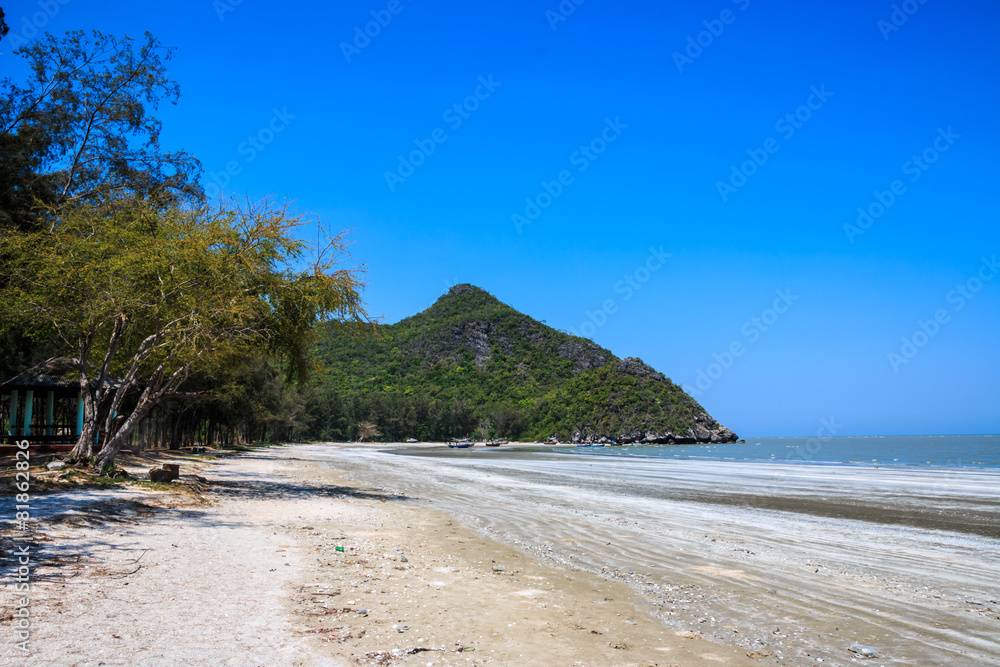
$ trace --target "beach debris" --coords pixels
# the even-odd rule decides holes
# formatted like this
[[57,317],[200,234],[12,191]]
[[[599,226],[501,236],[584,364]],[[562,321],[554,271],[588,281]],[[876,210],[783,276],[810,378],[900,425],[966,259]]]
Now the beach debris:
[[[392,665],[394,660],[406,655],[414,655],[425,652],[443,652],[447,650],[442,647],[438,648],[418,647],[407,649],[393,649],[390,651],[375,651],[364,654],[364,659],[374,661],[369,664],[382,665]],[[471,648],[467,650],[475,650]]]
[[678,637],[686,639],[700,639],[704,636],[701,632],[693,631],[679,631],[675,633]]
[[502,565],[503,564],[493,565],[492,570],[495,572],[504,572],[506,568]]
[[622,650],[628,650],[632,647],[624,641],[609,642],[609,646],[615,649]]
[[59,461],[54,461],[47,464],[46,468],[49,470],[57,470],[61,469],[65,467],[65,462]]
[[335,551],[343,553],[345,551],[343,546],[336,546],[335,549]]
[[401,555],[399,559],[401,563],[402,562],[408,562],[408,560],[405,555]]
[[368,616],[369,611],[365,608],[361,608],[357,610],[357,614],[361,616]]
[[857,643],[855,643],[850,646],[848,650],[863,658],[872,658],[876,656],[876,652],[874,647]]
[[753,660],[762,660],[772,655],[766,650],[754,650],[746,652],[747,657]]
[[394,658],[399,654],[395,652],[379,651],[375,651],[364,654],[364,659],[373,661],[369,664],[376,665],[391,665]]
[[161,468],[150,468],[149,473],[150,481],[155,482],[163,482],[168,483],[179,478],[179,464],[162,464]]

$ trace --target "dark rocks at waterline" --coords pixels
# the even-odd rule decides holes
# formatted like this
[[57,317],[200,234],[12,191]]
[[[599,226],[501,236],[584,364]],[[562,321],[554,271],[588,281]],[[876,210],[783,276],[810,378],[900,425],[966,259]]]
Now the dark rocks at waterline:
[[719,427],[721,428],[710,431],[711,439],[711,443],[734,443],[738,441],[738,437],[734,432],[729,429],[724,427]]
[[579,430],[574,432],[571,437],[571,443],[576,444],[588,443],[601,444],[646,444],[655,445],[729,443],[734,443],[738,441],[738,436],[728,428],[722,427],[711,430],[697,423],[693,428],[689,428],[685,434],[676,434],[672,432],[652,432],[632,431],[616,434],[611,434]]

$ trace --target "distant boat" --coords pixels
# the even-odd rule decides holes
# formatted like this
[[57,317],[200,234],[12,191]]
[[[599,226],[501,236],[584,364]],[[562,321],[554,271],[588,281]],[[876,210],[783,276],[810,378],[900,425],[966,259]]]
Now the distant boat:
[[406,440],[407,443],[416,443],[420,442],[418,440],[414,438],[411,438]]
[[485,446],[492,447],[497,447],[503,445],[509,444],[509,441],[499,440],[491,440],[484,442]]
[[475,445],[474,443],[468,442],[457,442],[453,443],[449,443],[448,446],[450,448],[469,448]]

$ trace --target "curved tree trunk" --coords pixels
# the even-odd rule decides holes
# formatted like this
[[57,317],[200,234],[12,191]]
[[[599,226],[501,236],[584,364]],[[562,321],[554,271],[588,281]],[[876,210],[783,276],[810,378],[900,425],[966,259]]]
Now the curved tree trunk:
[[96,468],[102,470],[113,464],[118,452],[129,440],[136,427],[148,414],[153,406],[150,401],[142,402],[136,408],[109,437],[96,457]]
[[84,415],[83,426],[77,442],[69,456],[71,461],[84,461],[93,455],[93,446],[95,438],[97,423],[97,407],[90,389],[89,380],[85,372],[83,372],[80,379],[82,400],[84,401]]

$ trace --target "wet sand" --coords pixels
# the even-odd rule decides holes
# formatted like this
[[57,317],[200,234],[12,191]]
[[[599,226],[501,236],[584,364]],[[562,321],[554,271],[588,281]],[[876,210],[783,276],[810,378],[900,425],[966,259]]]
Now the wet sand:
[[857,642],[875,647],[877,664],[927,664],[976,665],[1000,663],[1000,473],[991,471],[634,459],[630,457],[571,456],[534,451],[420,449],[417,456],[363,448],[318,445],[303,449],[303,454],[349,472],[352,478],[419,498],[424,505],[448,512],[472,530],[520,549],[543,562],[600,574],[633,587],[639,607],[676,632],[701,632],[707,639],[746,650],[779,664],[849,664],[857,658],[847,649]]

